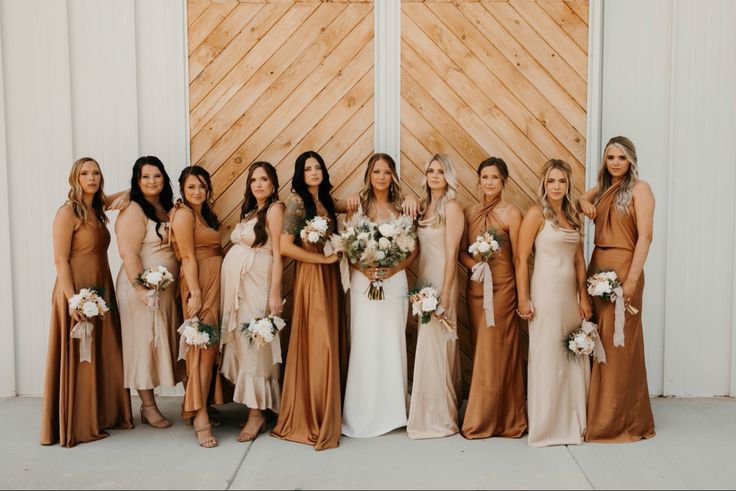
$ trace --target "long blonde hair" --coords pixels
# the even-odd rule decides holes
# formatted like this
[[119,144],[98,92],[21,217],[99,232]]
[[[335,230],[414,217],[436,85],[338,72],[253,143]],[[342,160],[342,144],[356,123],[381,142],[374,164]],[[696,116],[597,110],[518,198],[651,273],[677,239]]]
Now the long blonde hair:
[[551,171],[555,169],[559,170],[565,175],[568,185],[562,204],[562,210],[568,222],[577,230],[582,232],[582,222],[580,218],[580,211],[577,205],[577,198],[572,180],[572,169],[569,163],[559,159],[550,159],[544,165],[541,172],[542,176],[538,190],[539,203],[542,208],[545,219],[552,221],[555,228],[559,228],[559,223],[555,212],[552,208],[547,199],[547,194],[545,185]]
[[639,181],[638,172],[638,167],[636,149],[632,141],[626,137],[622,136],[617,136],[610,139],[606,145],[603,152],[597,180],[597,191],[593,201],[597,203],[600,197],[613,183],[613,179],[607,168],[607,153],[609,148],[613,146],[621,150],[629,161],[630,165],[627,174],[623,177],[614,206],[621,212],[625,214],[630,213],[630,207],[633,197],[633,187]]
[[375,200],[371,183],[371,174],[376,163],[382,160],[387,163],[392,175],[392,181],[389,188],[389,201],[397,212],[401,213],[402,209],[401,206],[403,201],[400,184],[395,162],[390,155],[383,153],[375,153],[369,158],[364,176],[364,185],[359,194],[361,204],[363,211],[367,213],[369,209],[373,204]]
[[84,192],[80,182],[80,177],[83,166],[88,162],[94,162],[100,170],[100,186],[93,196],[92,209],[97,219],[104,224],[108,223],[108,219],[104,211],[106,200],[103,189],[104,185],[104,179],[98,162],[94,159],[90,157],[84,157],[75,161],[70,171],[68,180],[70,187],[67,197],[70,204],[74,215],[83,221],[88,221],[87,208],[83,202]]
[[433,155],[425,165],[422,191],[422,195],[420,199],[420,209],[425,213],[431,202],[431,191],[429,187],[426,175],[432,162],[437,161],[442,165],[447,186],[444,193],[437,202],[435,210],[439,223],[444,223],[446,218],[446,206],[449,201],[455,199],[457,195],[458,183],[457,177],[454,165],[449,157],[441,153]]

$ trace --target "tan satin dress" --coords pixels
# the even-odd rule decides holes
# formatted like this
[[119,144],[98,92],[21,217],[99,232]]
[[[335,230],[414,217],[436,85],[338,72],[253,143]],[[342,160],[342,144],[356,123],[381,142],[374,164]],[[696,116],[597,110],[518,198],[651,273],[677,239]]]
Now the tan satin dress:
[[[598,325],[598,330],[606,352],[607,364],[593,363],[588,401],[587,431],[585,437],[588,442],[628,442],[655,437],[655,431],[647,381],[642,323],[642,302],[644,283],[643,272],[630,303],[640,310],[638,314],[625,313],[624,337],[625,347],[613,347],[614,317],[614,304],[597,297],[593,299],[594,317]],[[609,188],[600,198],[596,206],[595,233],[595,246],[589,267],[589,275],[605,270],[614,270],[622,284],[626,279],[632,260],[638,236],[634,211],[628,214],[621,213],[613,204],[619,189],[618,184]]]
[[520,341],[520,328],[516,313],[517,299],[514,262],[510,238],[507,231],[503,230],[493,212],[497,201],[486,206],[467,224],[467,243],[472,244],[478,237],[493,227],[501,245],[501,252],[490,261],[493,284],[493,303],[495,326],[487,327],[483,305],[484,295],[483,283],[472,281],[468,275],[466,294],[470,324],[475,333],[473,337],[476,341],[474,354],[473,371],[467,405],[462,427],[462,435],[469,439],[489,438],[495,436],[519,438],[527,429],[526,405],[522,373],[523,362]]
[[75,292],[87,287],[102,288],[103,297],[110,310],[104,317],[91,320],[94,325],[91,363],[79,361],[79,340],[70,338],[70,333],[75,323],[69,314],[68,302],[57,279],[52,294],[52,307],[41,422],[41,444],[48,445],[58,443],[65,447],[72,447],[79,443],[94,441],[109,436],[103,429],[131,429],[133,425],[129,390],[124,388],[120,324],[113,283],[107,257],[110,235],[106,225],[95,221],[91,223],[80,221],[73,233],[69,261]]
[[[207,325],[220,326],[220,274],[222,259],[222,250],[218,231],[210,227],[189,208],[181,203],[177,203],[170,213],[170,220],[172,224],[176,213],[189,213],[194,215],[194,251],[198,269],[198,281],[201,292],[202,305],[197,317]],[[209,361],[219,349],[219,343],[206,349],[189,347],[185,358],[187,375],[182,413],[183,418],[194,417],[199,409],[206,407],[208,401],[218,404],[225,403],[219,372],[213,363],[208,367]],[[186,318],[186,307],[190,289],[184,273],[184,268],[180,268],[179,283],[183,314]],[[181,262],[181,254],[178,248],[176,237],[172,230],[169,235],[177,258]],[[209,392],[202,393],[202,377],[210,379]],[[202,355],[209,350],[208,356]]]
[[278,412],[281,392],[279,381],[281,363],[274,363],[270,344],[258,348],[254,347],[241,332],[241,325],[249,323],[252,319],[265,317],[269,314],[268,301],[270,292],[273,260],[272,243],[270,235],[265,243],[253,248],[256,237],[254,229],[257,222],[257,217],[239,223],[230,235],[233,245],[223,260],[221,278],[221,309],[223,317],[223,359],[221,371],[235,386],[233,400],[251,408]]
[[[413,380],[407,431],[408,436],[413,439],[437,438],[452,435],[458,432],[458,409],[462,391],[459,351],[457,338],[435,319],[425,324],[419,324],[415,356]],[[432,284],[440,294],[444,279],[445,251],[445,223],[440,224],[436,219],[421,223],[417,230],[421,251],[419,258],[417,281]],[[456,308],[457,298],[457,280],[453,279],[447,318],[452,325],[457,326]]]
[[[176,282],[159,293],[158,308],[153,310],[143,303],[135,289],[135,285],[129,279],[125,268],[121,266],[117,279],[116,285],[122,332],[125,387],[138,390],[153,389],[160,386],[172,387],[183,380],[184,370],[178,368],[178,335],[176,331],[182,322]],[[160,266],[165,266],[175,279],[179,277],[179,266],[168,240],[168,221],[158,226],[161,237],[155,232],[157,227],[154,221],[147,219],[145,236],[140,246],[139,255],[144,269]]]
[[[278,438],[314,446],[315,450],[338,447],[342,426],[341,403],[341,357],[346,358],[340,347],[344,345],[343,297],[339,284],[338,264],[316,264],[296,261],[291,326],[283,384],[283,390],[278,420],[271,434]],[[299,238],[299,232],[304,224],[305,215],[303,201],[293,193],[288,202],[284,223],[284,231],[295,237],[297,245],[321,253],[320,248],[302,244]],[[317,213],[322,216],[329,216],[323,206],[317,206]],[[331,222],[330,231],[335,229]]]

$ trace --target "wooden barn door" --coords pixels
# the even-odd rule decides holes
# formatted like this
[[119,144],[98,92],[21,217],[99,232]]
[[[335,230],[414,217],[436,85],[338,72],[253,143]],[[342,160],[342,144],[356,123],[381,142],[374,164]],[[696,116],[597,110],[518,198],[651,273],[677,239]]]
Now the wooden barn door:
[[[401,176],[404,184],[420,194],[424,166],[433,153],[447,153],[456,165],[460,182],[460,200],[464,206],[480,199],[475,170],[479,162],[491,155],[503,158],[509,166],[511,177],[504,195],[524,211],[534,201],[541,166],[550,158],[561,158],[573,165],[575,186],[582,190],[585,172],[588,12],[588,1],[420,1],[404,0],[402,4],[401,35]],[[462,294],[459,304],[460,337],[465,381],[469,380],[472,354],[464,295],[466,277],[462,268],[458,268]],[[416,323],[411,322],[408,332],[411,365],[416,338]]]

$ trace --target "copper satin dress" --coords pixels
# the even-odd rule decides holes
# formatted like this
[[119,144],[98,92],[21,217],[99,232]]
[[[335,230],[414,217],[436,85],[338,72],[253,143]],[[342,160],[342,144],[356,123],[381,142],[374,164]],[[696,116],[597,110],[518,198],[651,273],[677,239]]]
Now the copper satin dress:
[[462,429],[462,435],[469,440],[496,436],[517,438],[522,436],[527,428],[526,406],[522,372],[523,363],[520,340],[520,328],[516,313],[517,299],[514,262],[510,238],[507,231],[503,230],[493,211],[500,199],[483,207],[469,222],[467,228],[467,243],[472,244],[477,237],[492,228],[498,237],[502,251],[490,261],[493,284],[493,303],[495,326],[487,327],[483,303],[483,283],[472,281],[468,275],[466,295],[471,328],[474,332],[475,346],[472,377]]
[[[338,447],[342,427],[341,404],[341,358],[345,359],[344,347],[343,296],[340,289],[337,264],[316,264],[296,261],[291,325],[280,409],[278,420],[271,434],[278,438],[314,446],[316,450]],[[304,203],[298,195],[292,194],[288,200],[283,230],[294,237],[297,245],[321,254],[321,249],[300,243],[299,233],[305,222]],[[317,213],[321,216],[329,216],[323,206],[317,206]],[[334,230],[334,224],[330,223],[330,232]]]
[[[597,297],[593,299],[594,318],[598,324],[598,330],[604,346],[607,360],[607,364],[593,363],[588,401],[587,431],[584,439],[590,442],[630,442],[655,436],[654,422],[650,402],[646,371],[641,311],[644,283],[643,272],[631,299],[631,304],[640,310],[638,314],[625,313],[624,337],[624,347],[613,347],[614,319],[614,304]],[[627,276],[638,237],[634,209],[628,214],[622,213],[614,205],[620,184],[612,185],[600,198],[596,206],[595,231],[595,246],[589,267],[589,275],[605,270],[614,270],[622,284]]]
[[120,325],[114,287],[107,257],[110,235],[106,225],[93,219],[93,223],[80,221],[72,234],[69,262],[75,293],[86,287],[100,287],[109,310],[102,319],[98,317],[90,321],[94,324],[91,363],[79,361],[79,340],[70,338],[70,333],[75,323],[69,314],[68,303],[57,278],[52,295],[52,307],[41,423],[41,443],[45,445],[59,443],[65,447],[72,447],[79,443],[94,441],[108,436],[103,429],[131,429],[133,425],[129,390],[124,388]]
[[[178,202],[170,213],[170,222],[173,224],[176,213],[188,213],[194,215],[193,247],[198,269],[198,281],[201,292],[202,304],[197,317],[206,324],[220,327],[220,272],[222,260],[222,251],[219,231],[210,227],[196,214],[184,204]],[[202,365],[210,363],[205,359],[217,354],[204,352],[218,352],[220,343],[205,349],[189,347],[185,358],[187,375],[182,412],[182,418],[194,417],[199,409],[206,407],[208,400],[216,404],[225,403],[219,372],[214,362],[209,368]],[[186,310],[190,289],[182,266],[179,275],[180,296],[182,304],[183,316],[187,317]],[[176,256],[181,262],[181,255],[172,226],[170,237]],[[202,393],[202,377],[210,378],[210,389],[208,393]]]

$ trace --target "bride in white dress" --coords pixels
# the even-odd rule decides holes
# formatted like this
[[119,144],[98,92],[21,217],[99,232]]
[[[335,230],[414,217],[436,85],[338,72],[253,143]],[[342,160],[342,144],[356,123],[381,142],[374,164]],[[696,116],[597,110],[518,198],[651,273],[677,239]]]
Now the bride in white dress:
[[[372,437],[384,434],[407,425],[408,395],[406,341],[405,334],[408,309],[408,289],[405,268],[413,262],[417,254],[416,250],[409,258],[394,268],[371,268],[363,270],[351,270],[351,342],[349,365],[343,408],[343,420],[342,433],[350,437]],[[360,194],[362,208],[356,213],[363,213],[375,224],[401,215],[401,196],[398,177],[393,159],[385,154],[375,154],[369,159],[364,179],[364,187]],[[383,279],[384,300],[370,300],[366,294],[372,279]]]

